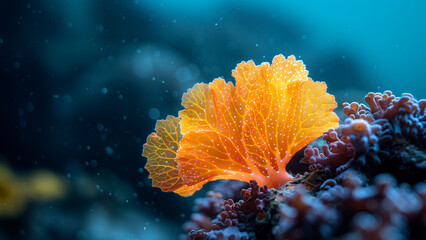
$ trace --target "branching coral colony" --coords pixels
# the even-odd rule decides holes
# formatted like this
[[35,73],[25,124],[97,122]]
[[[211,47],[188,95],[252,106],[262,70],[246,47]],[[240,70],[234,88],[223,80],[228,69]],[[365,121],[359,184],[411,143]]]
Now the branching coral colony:
[[[197,84],[184,95],[182,105],[186,108],[179,113],[179,118],[170,116],[157,122],[156,132],[149,136],[142,155],[148,158],[146,167],[153,181],[153,186],[185,196],[191,195],[209,181],[226,179],[230,181],[217,183],[205,198],[196,199],[194,210],[190,221],[184,224],[185,235],[182,239],[420,239],[426,239],[426,129],[426,100],[417,101],[411,94],[404,94],[398,98],[389,91],[382,93],[369,93],[365,98],[367,105],[356,103],[343,103],[344,111],[348,118],[339,127],[337,115],[331,111],[337,106],[332,95],[326,94],[326,84],[308,79],[304,65],[292,56],[287,59],[280,55],[274,58],[272,64],[264,63],[257,66],[251,61],[239,64],[233,73],[237,85],[218,79],[209,84]],[[305,152],[301,163],[309,164],[309,172],[292,176],[285,170],[286,165],[299,149]],[[326,144],[320,149],[306,145],[321,135]]]

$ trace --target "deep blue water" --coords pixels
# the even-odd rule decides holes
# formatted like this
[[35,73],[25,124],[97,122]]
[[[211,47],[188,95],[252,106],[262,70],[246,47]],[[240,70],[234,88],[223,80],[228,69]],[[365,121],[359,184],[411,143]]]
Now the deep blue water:
[[[424,72],[426,49],[426,3],[422,1],[305,1],[212,1],[144,1],[30,0],[26,1],[0,1],[0,103],[1,107],[0,128],[0,161],[8,166],[18,176],[22,177],[37,169],[43,168],[55,172],[69,183],[67,198],[58,201],[39,203],[30,201],[23,212],[12,217],[0,217],[0,239],[172,239],[181,232],[181,223],[188,218],[194,197],[184,198],[152,188],[147,172],[143,168],[147,160],[141,157],[142,146],[155,125],[155,120],[178,114],[182,93],[197,82],[208,82],[220,76],[232,82],[231,72],[240,61],[253,59],[257,63],[271,60],[276,54],[291,55],[303,60],[313,80],[326,82],[330,93],[335,95],[339,105],[344,101],[361,101],[366,92],[390,90],[397,94],[408,92],[419,98],[426,98],[426,78]],[[196,195],[201,197],[208,188]]]

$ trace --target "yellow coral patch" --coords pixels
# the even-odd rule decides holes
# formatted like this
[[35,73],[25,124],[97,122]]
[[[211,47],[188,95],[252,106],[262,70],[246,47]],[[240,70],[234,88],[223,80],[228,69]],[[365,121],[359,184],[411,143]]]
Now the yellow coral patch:
[[198,185],[192,186],[188,186],[184,185],[179,177],[179,172],[177,168],[177,164],[174,160],[176,156],[177,149],[179,148],[179,141],[181,140],[182,136],[179,123],[179,118],[168,116],[166,120],[161,120],[157,121],[156,132],[148,136],[147,142],[144,146],[143,155],[148,161],[145,167],[150,172],[150,177],[153,181],[153,186],[161,189],[166,192],[175,192],[183,196],[191,195],[198,189]]
[[23,185],[21,180],[5,165],[0,162],[0,218],[5,217],[10,217],[18,215],[22,213],[25,208],[27,201],[24,189],[24,185]]

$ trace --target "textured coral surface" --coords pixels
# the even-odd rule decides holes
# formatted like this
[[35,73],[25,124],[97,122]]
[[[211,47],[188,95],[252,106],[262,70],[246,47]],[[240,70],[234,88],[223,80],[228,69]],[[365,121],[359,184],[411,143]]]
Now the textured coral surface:
[[[426,100],[416,100],[411,94],[404,94],[400,97],[395,96],[389,91],[382,93],[369,93],[365,98],[367,105],[356,103],[343,103],[344,111],[349,117],[337,128],[326,131],[322,137],[326,144],[319,148],[307,146],[301,162],[309,165],[309,172],[297,174],[289,183],[282,187],[274,189],[260,188],[253,180],[248,188],[231,182],[217,184],[205,199],[197,199],[195,203],[209,202],[202,205],[210,208],[196,207],[192,219],[186,225],[184,239],[335,239],[426,239],[426,161],[425,144]],[[242,188],[240,199],[231,193]],[[223,191],[232,200],[225,200],[222,196]],[[242,206],[255,206],[243,210]]]
[[322,82],[315,82],[307,76],[308,74],[302,61],[296,61],[293,55],[287,58],[279,54],[273,59],[272,64],[266,63],[255,65],[253,61],[239,63],[233,73],[236,85],[219,78],[208,84],[197,84],[182,97],[183,110],[179,112],[179,118],[169,116],[167,120],[158,121],[155,133],[150,135],[144,147],[143,155],[149,159],[146,168],[150,173],[154,186],[166,191],[172,191],[184,196],[190,195],[207,182],[222,179],[231,179],[249,182],[254,179],[261,185],[272,187],[280,187],[292,178],[286,170],[286,166],[294,154],[331,127],[338,127],[338,117],[333,111],[337,106],[333,96],[326,93],[326,84]]

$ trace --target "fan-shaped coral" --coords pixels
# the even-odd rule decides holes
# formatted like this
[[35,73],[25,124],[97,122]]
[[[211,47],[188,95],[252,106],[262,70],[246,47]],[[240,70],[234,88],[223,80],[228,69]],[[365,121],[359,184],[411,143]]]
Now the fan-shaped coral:
[[257,66],[251,61],[239,63],[233,73],[236,85],[219,78],[208,84],[197,84],[183,96],[182,103],[185,109],[179,112],[180,119],[169,116],[167,120],[157,121],[156,133],[150,135],[144,147],[143,156],[149,158],[146,167],[153,181],[153,186],[159,187],[164,191],[172,191],[184,196],[190,195],[207,182],[220,179],[231,179],[249,182],[254,178],[261,186],[278,187],[291,179],[285,168],[290,159],[295,153],[328,129],[338,125],[338,116],[331,111],[337,106],[333,96],[326,93],[326,84],[310,80],[303,64],[292,56],[286,58],[279,54],[273,60],[272,64],[266,63]]
[[157,121],[156,132],[148,136],[148,140],[144,147],[143,156],[147,157],[148,161],[145,167],[150,173],[150,176],[153,180],[153,186],[158,187],[167,192],[173,191],[183,196],[192,195],[197,190],[198,186],[187,186],[183,184],[182,180],[179,176],[179,172],[177,164],[174,159],[176,158],[177,152],[182,136],[178,118],[169,115],[166,120],[161,120]]

